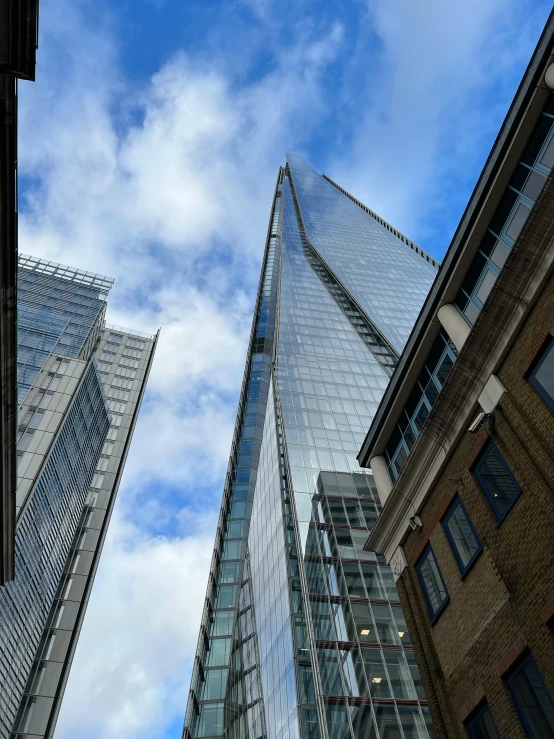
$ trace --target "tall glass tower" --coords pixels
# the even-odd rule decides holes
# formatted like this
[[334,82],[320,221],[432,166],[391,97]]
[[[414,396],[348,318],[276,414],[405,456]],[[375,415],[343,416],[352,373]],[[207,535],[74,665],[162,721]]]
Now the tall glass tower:
[[232,737],[236,739],[348,739],[352,738],[407,739],[433,737],[429,714],[391,571],[380,556],[362,550],[381,508],[371,474],[359,467],[355,458],[408,335],[434,279],[438,263],[327,177],[322,176],[291,154],[277,179],[253,324],[182,737]]
[[105,324],[106,298],[114,280],[72,268],[20,255],[18,281],[18,370],[17,483],[15,502],[15,577],[0,589],[0,739],[44,739],[52,737],[87,604],[152,361],[157,337]]

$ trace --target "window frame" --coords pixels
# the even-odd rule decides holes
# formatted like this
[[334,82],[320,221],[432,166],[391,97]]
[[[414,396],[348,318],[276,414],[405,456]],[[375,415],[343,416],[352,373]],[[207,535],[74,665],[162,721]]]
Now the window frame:
[[513,665],[505,676],[504,679],[509,691],[523,729],[525,734],[530,739],[534,739],[534,733],[528,723],[526,715],[522,711],[521,703],[516,695],[512,686],[513,681],[529,664],[533,664],[540,678],[543,686],[554,709],[554,702],[549,690],[545,683],[543,676],[539,669],[533,656],[530,651],[526,651],[522,657]]
[[533,362],[526,379],[538,394],[551,411],[554,411],[554,400],[535,377],[535,374],[551,351],[554,351],[554,336],[549,335],[543,343],[537,356]]
[[[432,624],[434,624],[450,601],[450,597],[438,562],[432,546],[428,543],[419,557],[415,565],[422,592],[423,592]],[[440,579],[446,595],[445,600],[440,604],[438,609],[434,613],[421,570],[421,566],[429,554],[431,553],[435,561]]]
[[[522,488],[503,456],[498,447],[490,437],[480,453],[477,460],[473,466],[472,471],[479,487],[483,493],[499,525],[505,519],[521,496]],[[518,488],[518,492],[512,499],[506,510],[502,513],[495,507],[494,499],[491,495],[487,485],[480,473],[479,468],[488,452],[491,448],[495,448],[499,460],[507,473]]]
[[485,699],[470,715],[464,722],[465,727],[470,739],[476,739],[475,729],[476,725],[488,710],[496,732],[496,738],[492,737],[491,739],[499,739],[498,730],[488,702]]
[[[464,504],[459,494],[456,494],[447,509],[441,520],[442,526],[451,548],[463,579],[469,572],[480,555],[483,549],[483,545],[475,529]],[[457,507],[460,507],[465,516],[471,531],[478,545],[478,547],[466,565],[464,565],[459,555],[458,550],[448,525],[449,520],[453,515]]]

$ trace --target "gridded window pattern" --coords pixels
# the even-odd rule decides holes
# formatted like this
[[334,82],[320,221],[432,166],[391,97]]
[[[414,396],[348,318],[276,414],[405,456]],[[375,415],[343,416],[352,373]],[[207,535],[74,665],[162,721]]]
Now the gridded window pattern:
[[[361,723],[353,716],[360,702],[365,707],[376,739],[388,736],[428,738],[428,713],[393,577],[382,558],[362,549],[380,510],[372,478],[358,466],[356,455],[389,380],[390,364],[380,361],[357,321],[363,314],[333,294],[334,286],[302,237],[288,174],[282,170],[268,232],[267,257],[261,281],[218,531],[214,558],[185,723],[185,736],[199,737],[219,731],[232,739],[259,738],[321,737],[315,694],[324,681],[331,701],[344,700],[343,715],[328,713],[332,739],[335,726],[346,727],[344,737],[359,734]],[[279,308],[277,345],[273,354],[277,304]],[[377,701],[385,694],[389,703],[384,714]],[[211,677],[208,672],[229,669],[223,689],[223,673]],[[382,330],[375,320],[374,333]]]
[[452,549],[458,565],[462,574],[467,573],[470,568],[482,549],[481,543],[473,526],[465,508],[459,496],[456,496],[450,506],[442,520],[442,524]]
[[33,657],[39,646],[49,609],[53,601],[80,517],[86,496],[109,424],[103,393],[95,367],[91,363],[85,373],[48,458],[18,521],[15,544],[16,562],[16,579],[5,586],[0,593],[0,664],[2,695],[5,703],[0,714],[0,737],[9,737],[30,671]]
[[141,350],[137,350],[130,348],[126,345],[123,351],[123,352],[122,356],[127,357],[138,359],[140,359],[142,355],[142,351]]
[[435,269],[386,228],[300,159],[289,154],[287,158],[299,203],[308,239],[320,256],[339,278],[362,308],[397,351],[401,352],[437,273]]
[[416,564],[416,567],[421,585],[427,604],[431,616],[433,620],[440,614],[448,602],[449,596],[432,548],[428,545]]
[[119,366],[121,367],[125,367],[133,369],[137,369],[139,366],[139,360],[125,357],[121,357],[119,361]]
[[284,223],[277,377],[297,515],[302,524],[304,543],[311,514],[311,496],[315,493],[320,470],[363,472],[355,459],[388,381],[388,375],[345,315],[307,259],[300,231],[293,199],[287,177],[284,190]]
[[539,119],[500,203],[491,221],[477,253],[468,271],[455,301],[458,308],[470,326],[474,324],[494,284],[535,203],[554,164],[554,98],[551,94]]
[[[351,309],[334,295],[324,270],[318,268],[309,246],[303,240],[292,191],[286,177],[284,189],[284,222],[277,378],[284,433],[299,532],[301,561],[305,574],[308,604],[316,644],[296,640],[296,649],[316,649],[318,670],[324,696],[369,700],[380,691],[392,699],[407,695],[418,700],[414,679],[419,677],[415,665],[411,671],[405,651],[392,654],[387,649],[401,650],[410,643],[392,574],[382,558],[362,550],[381,508],[372,478],[358,467],[356,456],[388,381],[387,367],[377,359],[375,350],[365,341],[347,311]],[[365,675],[364,656],[380,663],[381,675]],[[425,722],[420,707],[415,709],[422,737],[426,736]],[[393,706],[390,719],[400,737],[400,717]],[[310,712],[301,722],[315,731]],[[346,732],[355,728],[347,721]]]
[[481,453],[473,469],[474,474],[477,481],[484,493],[496,517],[500,521],[505,517],[521,493],[521,488],[494,442],[490,440]]
[[[257,652],[250,593],[250,578],[244,573],[246,552],[245,542],[257,478],[270,381],[278,279],[279,241],[276,235],[269,238],[252,332],[252,342],[245,370],[243,389],[216,541],[219,563],[212,570],[203,619],[208,640],[200,645],[196,656],[203,669],[194,672],[191,684],[194,700],[189,700],[185,721],[186,728],[195,736],[212,736],[214,731],[223,734],[223,725],[229,738],[242,738],[247,730],[254,738],[263,735]],[[227,669],[231,663],[233,667],[225,684],[226,702],[214,703],[206,695],[202,674],[213,668]],[[273,229],[278,230],[281,198],[277,189],[274,206]],[[231,653],[232,635],[236,649]]]
[[[42,736],[46,731],[48,720],[57,714],[63,695],[63,676],[72,659],[71,651],[66,650],[70,637],[78,634],[81,624],[81,616],[75,621],[76,608],[81,604],[83,612],[94,577],[93,559],[100,554],[103,540],[102,532],[109,518],[108,513],[114,503],[116,491],[114,475],[102,477],[101,473],[106,472],[109,466],[112,473],[119,469],[131,431],[126,423],[123,428],[109,427],[107,439],[112,441],[119,437],[119,448],[109,447],[115,454],[109,457],[101,455],[96,466],[96,473],[92,480],[78,526],[73,538],[52,606],[48,615],[42,639],[36,652],[31,647],[28,657],[35,660],[26,685],[20,713],[16,721],[16,728],[32,736]],[[150,357],[153,346],[153,339],[145,344],[145,360]],[[144,380],[145,371],[139,378],[140,390]],[[23,732],[11,736],[23,739]]]
[[543,347],[528,376],[529,381],[535,388],[550,408],[554,411],[554,337],[549,336]]
[[61,354],[74,357],[83,356],[84,351],[87,359],[92,351],[95,337],[99,334],[101,321],[105,308],[105,298],[113,281],[97,276],[90,277],[87,273],[20,255],[18,274],[18,353],[17,368],[18,402],[22,402],[47,358],[54,349]]
[[529,652],[506,677],[507,683],[526,735],[530,739],[554,739],[554,704],[542,677],[532,656]]
[[[44,409],[32,405],[27,411],[18,424],[17,439],[17,452],[18,464],[24,453],[28,449],[35,432],[39,426],[44,416]],[[48,398],[51,396],[36,396],[35,403],[44,397]]]
[[145,340],[137,338],[127,338],[125,345],[127,347],[137,349],[143,351],[145,346]]
[[465,723],[470,739],[500,739],[496,727],[489,705],[485,703],[476,710]]
[[441,330],[431,349],[421,372],[387,444],[385,452],[385,458],[390,477],[393,482],[397,479],[405,465],[411,450],[423,427],[438,396],[444,385],[457,358],[457,351],[445,332]]

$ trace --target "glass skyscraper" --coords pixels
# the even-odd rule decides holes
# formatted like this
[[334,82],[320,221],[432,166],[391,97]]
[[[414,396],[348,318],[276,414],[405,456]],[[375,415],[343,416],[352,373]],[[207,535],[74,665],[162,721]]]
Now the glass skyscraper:
[[52,737],[121,476],[158,337],[109,326],[105,322],[106,298],[114,280],[50,262],[20,255],[18,281],[18,398],[15,578],[0,589],[0,738],[33,739]]
[[356,455],[420,309],[436,275],[438,264],[417,246],[325,176],[321,176],[298,158],[289,155],[276,184],[249,347],[182,736],[285,739],[349,739],[353,737],[408,739],[433,737],[429,714],[393,577],[383,558],[362,549],[381,508],[372,476],[358,466]]

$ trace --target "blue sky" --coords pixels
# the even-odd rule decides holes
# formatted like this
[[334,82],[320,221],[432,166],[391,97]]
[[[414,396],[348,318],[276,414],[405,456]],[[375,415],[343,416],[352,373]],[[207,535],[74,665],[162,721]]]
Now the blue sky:
[[443,256],[551,7],[540,0],[267,0],[124,0],[52,0],[42,3],[36,83],[20,84],[20,250],[117,278],[107,309],[110,322],[151,332],[162,326],[159,348],[61,712],[56,739],[178,739],[180,733],[259,270],[275,178],[288,150],[325,172],[436,257]]

